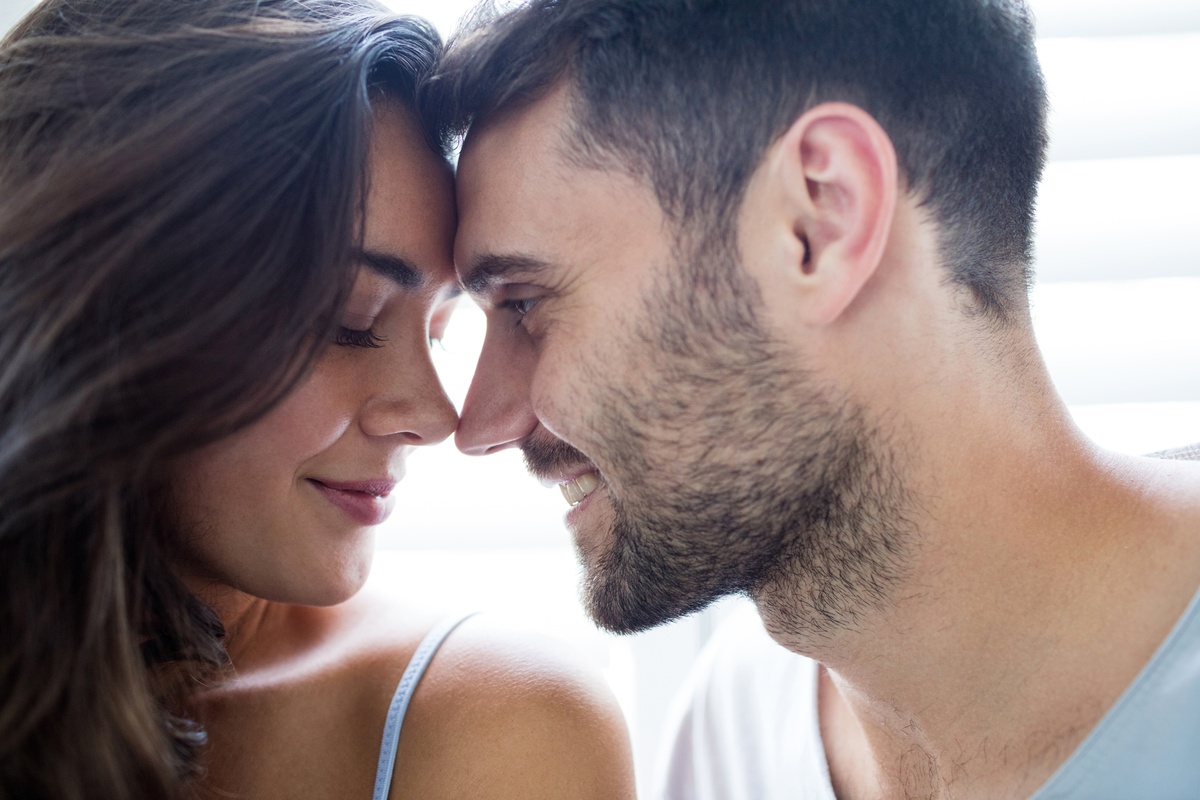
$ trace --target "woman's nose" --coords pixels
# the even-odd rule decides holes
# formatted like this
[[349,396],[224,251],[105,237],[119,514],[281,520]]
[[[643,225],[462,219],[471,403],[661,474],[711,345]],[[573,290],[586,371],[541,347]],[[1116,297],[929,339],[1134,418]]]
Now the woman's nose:
[[366,435],[379,437],[400,436],[410,445],[430,445],[443,441],[454,432],[458,424],[457,411],[443,389],[427,349],[420,357],[406,361],[405,365],[389,366],[389,375],[380,377],[381,388],[367,402],[361,414],[360,423]]

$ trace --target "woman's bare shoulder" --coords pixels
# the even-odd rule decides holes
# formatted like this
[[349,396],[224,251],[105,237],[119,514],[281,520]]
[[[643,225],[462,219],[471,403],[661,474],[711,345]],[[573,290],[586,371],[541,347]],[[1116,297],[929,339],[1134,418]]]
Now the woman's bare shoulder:
[[192,715],[209,732],[204,789],[208,796],[240,795],[264,798],[295,798],[341,796],[369,798],[389,702],[409,659],[437,617],[430,613],[366,596],[332,607],[273,606],[261,619],[265,620],[233,655],[233,670],[225,678],[197,692],[189,704]]
[[623,716],[608,686],[573,648],[552,638],[486,614],[468,618],[451,634],[432,661],[413,698],[397,751],[396,774],[390,797],[395,800],[473,797],[482,800],[573,798],[615,800],[634,797],[631,751]]
[[[472,797],[478,800],[611,799],[634,798],[631,750],[623,717],[606,683],[575,649],[557,640],[486,613],[462,621],[437,651],[415,692],[403,722],[389,798],[399,800]],[[270,723],[254,740],[275,742],[265,753],[240,736],[239,764],[228,764],[231,779],[220,784],[272,796],[318,796],[327,787],[340,784],[350,795],[369,797],[389,703],[403,674],[423,638],[440,621],[455,616],[401,603],[384,596],[363,594],[338,607],[295,609],[294,628],[309,628],[304,668],[285,670],[294,678],[280,681],[276,691],[247,693],[228,705],[235,711],[253,707],[258,722],[246,729],[244,717],[234,728],[243,731]]]

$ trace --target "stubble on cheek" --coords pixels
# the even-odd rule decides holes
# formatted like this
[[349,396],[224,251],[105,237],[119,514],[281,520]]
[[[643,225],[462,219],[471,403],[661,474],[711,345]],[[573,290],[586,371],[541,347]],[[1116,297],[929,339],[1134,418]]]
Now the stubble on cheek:
[[764,333],[757,318],[756,288],[738,285],[736,264],[710,280],[709,294],[691,283],[669,282],[658,299],[647,298],[641,319],[608,348],[620,357],[602,365],[593,359],[581,365],[594,415],[582,428],[613,492],[605,532],[584,555],[587,568],[586,600],[595,622],[617,632],[639,631],[701,608],[721,596],[771,586],[797,610],[794,623],[814,634],[851,623],[862,608],[886,601],[887,589],[903,570],[902,499],[894,471],[873,451],[884,443],[849,402],[794,364],[794,354]]

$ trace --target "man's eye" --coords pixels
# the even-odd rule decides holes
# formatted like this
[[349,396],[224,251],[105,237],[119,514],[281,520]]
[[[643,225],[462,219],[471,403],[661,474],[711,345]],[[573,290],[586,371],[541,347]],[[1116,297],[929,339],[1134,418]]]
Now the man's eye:
[[518,298],[505,300],[500,306],[503,309],[513,312],[517,318],[516,323],[520,324],[524,317],[533,310],[540,298],[534,297],[529,298]]
[[367,348],[380,348],[385,340],[379,336],[370,328],[363,330],[340,326],[335,336],[334,343],[340,346]]

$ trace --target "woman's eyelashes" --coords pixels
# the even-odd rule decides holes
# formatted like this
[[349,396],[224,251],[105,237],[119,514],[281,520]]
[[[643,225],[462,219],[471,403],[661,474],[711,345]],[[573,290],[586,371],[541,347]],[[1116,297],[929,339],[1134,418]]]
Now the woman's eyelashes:
[[[400,344],[407,343],[414,334],[422,336],[429,347],[440,345],[455,305],[453,301],[444,301],[430,309],[424,303],[410,302],[402,297],[401,301],[381,301],[376,297],[373,302],[356,302],[344,311],[340,325],[334,336],[334,343],[340,346],[375,349],[393,340],[377,331],[385,330],[398,335]],[[424,321],[424,330],[417,328],[419,319]]]
[[[388,339],[376,333],[372,328],[360,329],[344,326],[340,326],[335,336],[334,343],[340,346],[364,348],[380,348]],[[427,336],[427,343],[430,348],[443,347],[443,334],[439,332],[430,332]]]
[[341,325],[335,335],[334,343],[340,346],[366,348],[380,348],[386,339],[376,334],[372,328],[357,329]]

